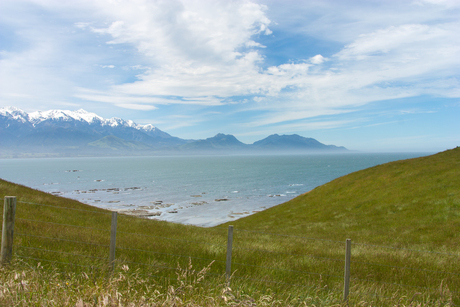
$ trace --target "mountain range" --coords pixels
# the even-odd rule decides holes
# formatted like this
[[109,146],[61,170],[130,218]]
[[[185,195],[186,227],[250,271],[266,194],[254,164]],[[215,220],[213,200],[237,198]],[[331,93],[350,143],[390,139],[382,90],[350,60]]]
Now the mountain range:
[[132,121],[119,118],[104,119],[96,114],[81,109],[77,111],[56,110],[42,111],[27,113],[15,107],[0,108],[0,156],[8,156],[27,153],[31,154],[78,155],[86,155],[153,154],[157,153],[184,154],[190,153],[195,154],[217,153],[256,152],[260,153],[283,152],[335,152],[348,151],[343,147],[323,144],[312,138],[307,138],[297,135],[271,135],[264,139],[251,144],[244,144],[233,136],[220,133],[213,137],[201,140],[187,140],[172,136],[152,125],[139,125]]

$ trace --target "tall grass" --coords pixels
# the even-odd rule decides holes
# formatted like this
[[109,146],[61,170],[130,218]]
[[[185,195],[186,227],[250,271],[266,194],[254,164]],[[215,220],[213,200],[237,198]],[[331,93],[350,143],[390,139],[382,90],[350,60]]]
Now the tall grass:
[[62,272],[54,268],[46,268],[39,263],[33,267],[29,264],[16,260],[12,265],[16,269],[0,268],[0,303],[5,306],[152,306],[301,306],[309,306],[313,303],[317,306],[343,305],[333,297],[312,295],[307,297],[288,295],[279,295],[271,290],[261,293],[257,290],[250,292],[242,289],[234,291],[223,278],[209,278],[208,274],[212,263],[200,270],[194,270],[191,260],[185,267],[177,266],[175,273],[177,277],[173,280],[156,279],[140,270],[132,270],[128,265],[124,265],[110,276],[96,275],[84,271],[76,273],[71,271]]

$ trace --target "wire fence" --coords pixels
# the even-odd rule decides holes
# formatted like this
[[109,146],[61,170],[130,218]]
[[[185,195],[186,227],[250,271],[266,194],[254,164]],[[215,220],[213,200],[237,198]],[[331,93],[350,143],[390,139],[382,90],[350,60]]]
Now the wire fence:
[[[98,270],[115,270],[122,265],[141,268],[153,277],[171,281],[176,280],[175,271],[192,260],[197,268],[213,264],[208,274],[225,278],[230,283],[240,284],[246,282],[292,288],[316,288],[343,296],[344,300],[366,296],[390,300],[392,291],[409,295],[420,292],[435,296],[444,291],[443,285],[449,286],[448,292],[455,298],[451,305],[460,304],[459,253],[401,248],[390,246],[332,240],[241,229],[217,227],[208,231],[202,239],[186,234],[143,233],[130,231],[128,220],[121,220],[117,225],[117,214],[19,201],[17,217],[13,217],[15,239],[11,245],[15,257],[25,260],[58,265],[62,267]],[[4,256],[4,241],[8,231],[5,227],[7,202],[5,197],[2,234],[2,263],[9,262],[8,255]],[[26,218],[29,206],[38,206],[44,214]],[[76,214],[85,214],[85,225],[68,223],[73,220],[83,221],[79,218],[71,219]],[[352,256],[347,258],[347,252]]]

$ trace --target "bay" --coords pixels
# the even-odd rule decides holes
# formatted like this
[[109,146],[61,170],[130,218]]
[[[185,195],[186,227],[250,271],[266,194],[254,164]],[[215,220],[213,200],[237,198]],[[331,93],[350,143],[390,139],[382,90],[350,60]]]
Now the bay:
[[46,192],[78,200],[89,205],[132,214],[149,215],[156,219],[207,227],[213,226],[261,211],[265,209],[285,202],[314,188],[346,174],[383,163],[427,155],[427,153],[344,153],[340,154],[312,155],[198,156],[110,157],[101,157],[37,159],[0,159],[0,178]]

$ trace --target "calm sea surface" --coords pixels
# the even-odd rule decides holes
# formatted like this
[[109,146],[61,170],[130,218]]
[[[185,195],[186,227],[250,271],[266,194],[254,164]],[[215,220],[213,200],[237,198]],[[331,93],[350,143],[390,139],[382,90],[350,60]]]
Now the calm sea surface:
[[320,185],[352,172],[387,162],[427,155],[427,153],[355,153],[351,154],[251,156],[185,156],[163,157],[114,157],[39,159],[0,159],[0,178],[47,192],[78,200],[89,205],[116,210],[129,210],[138,209],[157,214],[154,218],[187,224],[203,226],[212,226],[248,215],[287,201]]

